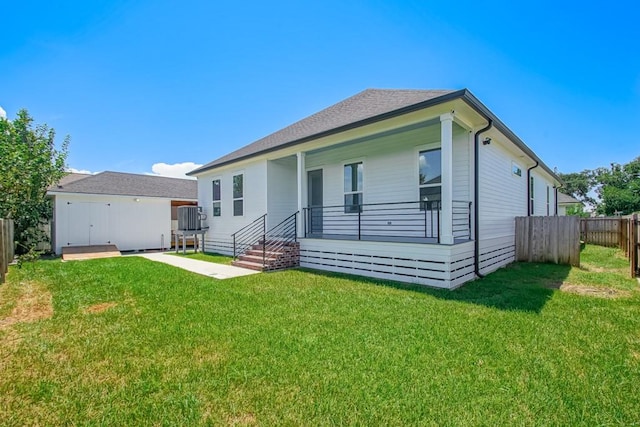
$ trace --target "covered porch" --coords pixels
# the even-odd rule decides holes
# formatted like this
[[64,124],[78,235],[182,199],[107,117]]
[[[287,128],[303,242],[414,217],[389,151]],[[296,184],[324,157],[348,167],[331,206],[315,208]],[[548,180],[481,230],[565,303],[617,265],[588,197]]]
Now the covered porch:
[[452,245],[471,241],[473,237],[472,182],[473,178],[472,135],[464,122],[457,120],[454,113],[446,113],[423,121],[364,136],[328,142],[281,157],[267,160],[267,202],[270,221],[275,224],[288,213],[299,211],[297,231],[299,239],[311,239]]

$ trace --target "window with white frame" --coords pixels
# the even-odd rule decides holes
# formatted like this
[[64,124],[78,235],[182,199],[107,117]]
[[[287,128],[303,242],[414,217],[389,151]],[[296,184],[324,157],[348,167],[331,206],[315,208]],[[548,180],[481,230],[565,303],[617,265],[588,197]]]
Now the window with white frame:
[[534,205],[535,193],[534,195],[535,186],[534,177],[530,177],[530,215],[534,215]]
[[238,174],[233,176],[233,216],[243,216],[244,212],[244,195],[243,178],[243,174]]
[[212,181],[212,189],[213,211],[213,217],[221,216],[221,180],[217,179]]
[[546,213],[548,217],[550,214],[550,188],[548,185],[546,188]]
[[344,213],[357,213],[362,211],[363,195],[363,162],[357,162],[344,165]]
[[420,210],[424,210],[439,209],[441,201],[441,148],[419,151],[419,186]]

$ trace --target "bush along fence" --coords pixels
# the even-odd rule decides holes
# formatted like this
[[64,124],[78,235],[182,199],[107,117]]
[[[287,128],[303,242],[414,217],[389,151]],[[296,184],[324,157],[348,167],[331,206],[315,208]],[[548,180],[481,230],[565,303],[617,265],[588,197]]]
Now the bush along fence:
[[516,217],[515,227],[516,235],[516,260],[528,262],[547,262],[559,264],[580,265],[580,218],[571,216],[532,216],[530,217]]
[[8,266],[13,260],[15,254],[14,251],[14,225],[13,220],[4,219],[0,219],[0,284],[4,283],[6,274],[8,271]]
[[605,218],[585,218],[581,219],[580,230],[582,240],[587,243],[603,246],[613,247],[617,247],[624,251],[630,263],[632,277],[640,277],[640,268],[639,264],[640,252],[640,221],[637,214],[627,217]]

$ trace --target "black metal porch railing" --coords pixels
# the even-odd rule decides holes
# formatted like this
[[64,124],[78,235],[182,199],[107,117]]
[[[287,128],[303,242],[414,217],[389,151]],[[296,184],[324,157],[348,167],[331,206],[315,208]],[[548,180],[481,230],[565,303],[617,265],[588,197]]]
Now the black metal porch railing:
[[280,252],[285,247],[297,241],[297,221],[298,213],[297,211],[285,219],[280,223],[272,228],[267,232],[262,240],[263,244],[263,250],[268,250],[274,252]]
[[[412,201],[408,202],[373,203],[350,206],[341,205],[309,207],[304,209],[304,236],[310,238],[327,238],[357,240],[399,241],[408,242],[440,243],[442,214],[442,208],[441,201]],[[456,239],[470,239],[471,209],[471,203],[467,201],[453,201],[452,219],[453,233]]]
[[291,215],[275,226],[268,230],[266,228],[266,223],[267,213],[258,218],[232,235],[234,252],[234,260],[251,250],[260,250],[262,258],[262,266],[266,267],[266,252],[279,252],[289,245],[297,241],[297,221],[298,211]]
[[260,239],[264,240],[264,236],[266,233],[266,220],[267,214],[265,214],[258,218],[251,223],[232,234],[233,242],[233,255],[234,259],[243,254],[250,249],[260,241]]

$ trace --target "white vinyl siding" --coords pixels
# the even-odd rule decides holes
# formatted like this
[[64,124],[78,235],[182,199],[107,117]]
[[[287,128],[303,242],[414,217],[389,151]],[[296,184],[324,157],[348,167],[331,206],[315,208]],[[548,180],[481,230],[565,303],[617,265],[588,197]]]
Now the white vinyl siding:
[[[205,249],[208,251],[228,254],[232,254],[232,234],[266,213],[267,206],[266,201],[267,192],[266,175],[266,161],[257,161],[244,165],[241,171],[236,165],[214,170],[209,174],[198,176],[198,205],[203,207],[207,218],[205,225],[209,227],[205,237]],[[244,186],[243,191],[244,204],[243,208],[244,216],[233,216],[233,196],[232,187],[233,175],[242,174]],[[221,180],[221,216],[214,219],[212,209],[212,182],[215,178]],[[295,198],[295,192],[290,196]],[[259,183],[254,185],[249,183]]]
[[[527,168],[533,165],[524,165],[521,177],[513,173],[514,163],[518,164],[523,161],[521,156],[505,148],[511,144],[501,138],[492,136],[492,143],[488,145],[480,145],[479,150],[479,187],[480,191],[479,210],[480,257],[481,271],[484,274],[492,271],[513,261],[515,256],[515,217],[528,215],[528,206],[533,199],[527,199],[527,188],[530,184],[527,179]],[[534,215],[544,215],[546,211],[545,204],[545,187],[553,184],[549,176],[538,172],[537,168],[531,170],[530,175],[533,179],[534,186],[533,195]],[[552,197],[549,203],[554,203]]]
[[[416,128],[397,133],[364,139],[361,141],[306,155],[306,170],[324,168],[324,202],[326,206],[344,205],[343,164],[351,159],[364,158],[365,168],[363,179],[363,187],[366,193],[365,203],[418,202],[419,196],[417,154],[421,147],[426,146],[437,148],[440,142],[440,125]],[[469,149],[467,132],[454,123],[453,154],[454,169],[453,174],[453,191],[455,200],[469,201],[470,194],[469,183]]]
[[267,162],[267,210],[268,214],[267,218],[268,228],[272,228],[297,211],[297,162],[295,156],[288,157]]

